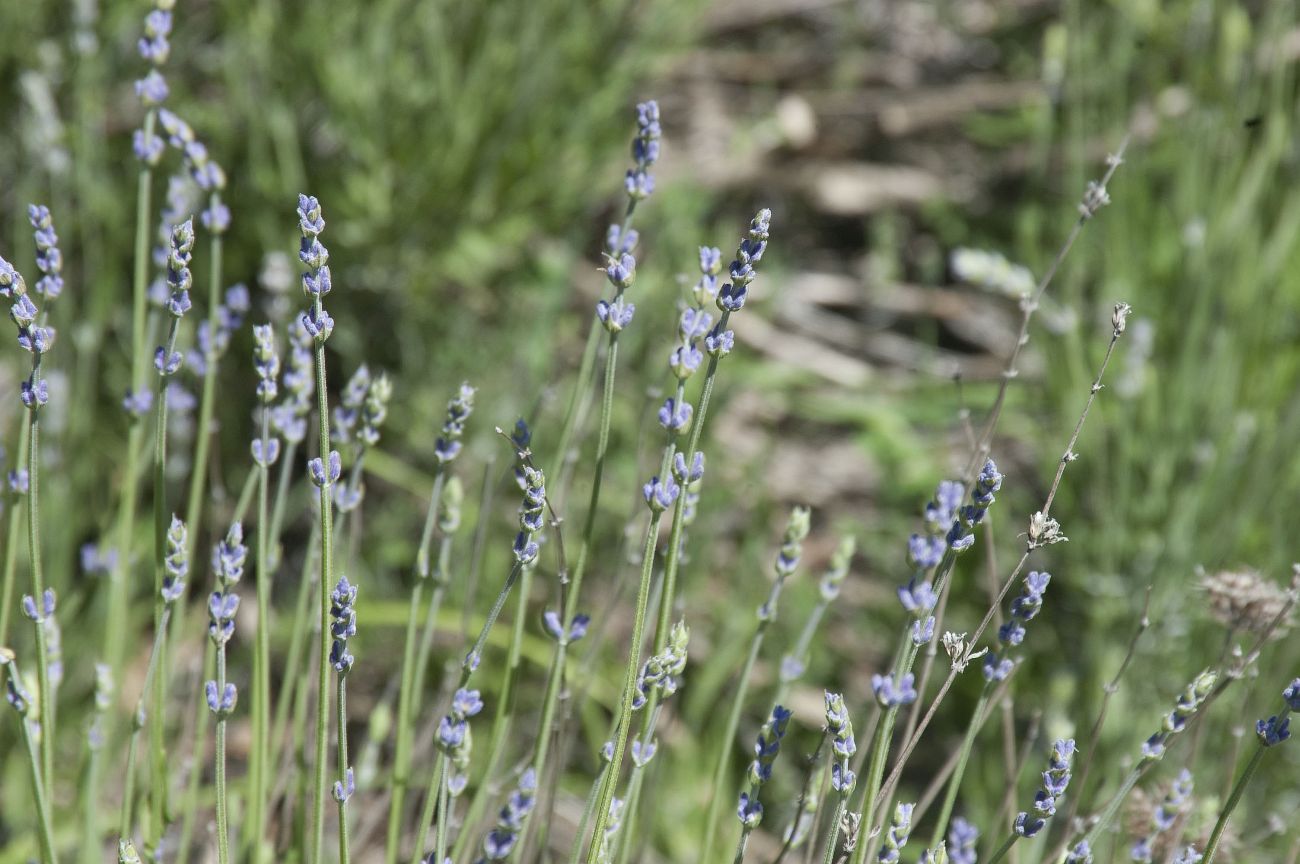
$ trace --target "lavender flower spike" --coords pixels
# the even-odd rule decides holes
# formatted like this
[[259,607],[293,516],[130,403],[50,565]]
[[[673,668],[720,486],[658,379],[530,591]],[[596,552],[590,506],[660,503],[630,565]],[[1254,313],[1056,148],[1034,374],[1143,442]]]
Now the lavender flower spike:
[[174,514],[166,535],[167,551],[164,563],[165,571],[161,592],[165,604],[171,604],[180,599],[185,589],[185,579],[188,573],[188,546],[186,524]]
[[330,597],[331,601],[330,615],[332,619],[331,632],[333,639],[330,655],[330,662],[340,677],[346,676],[353,666],[354,658],[347,650],[348,639],[356,633],[356,618],[354,605],[357,594],[357,588],[349,582],[346,576],[341,576]]
[[915,805],[911,803],[899,803],[896,808],[878,856],[878,861],[882,864],[898,864],[901,860],[901,853],[910,836],[912,815]]
[[1014,830],[1017,835],[1028,838],[1038,833],[1045,825],[1048,818],[1055,814],[1057,801],[1064,795],[1071,778],[1071,764],[1075,751],[1075,743],[1073,739],[1058,739],[1054,745],[1047,770],[1042,774],[1042,788],[1036,793],[1032,814],[1028,812],[1020,812],[1015,819]]
[[851,758],[857,751],[851,722],[842,695],[826,691],[824,695],[826,728],[832,739],[833,759],[832,766],[832,787],[842,795],[848,795],[853,789],[856,779],[854,772],[849,767]]
[[976,846],[980,833],[977,827],[962,817],[955,817],[950,826],[948,836],[948,850],[951,864],[977,864]]
[[50,212],[46,206],[32,204],[28,208],[29,220],[35,231],[34,236],[37,249],[36,260],[37,266],[43,275],[33,287],[34,292],[52,301],[60,295],[64,284],[61,274],[63,261],[58,245],[58,237],[54,229]]
[[445,464],[454,460],[461,450],[461,442],[466,422],[473,411],[474,403],[475,389],[466,382],[460,386],[458,393],[448,402],[446,416],[440,435],[435,444],[435,456],[441,464]]

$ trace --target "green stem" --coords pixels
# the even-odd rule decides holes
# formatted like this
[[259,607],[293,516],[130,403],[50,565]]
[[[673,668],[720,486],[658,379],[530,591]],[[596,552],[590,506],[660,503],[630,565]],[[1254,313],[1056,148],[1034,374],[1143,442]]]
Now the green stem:
[[740,675],[737,692],[731,704],[712,779],[710,804],[707,819],[701,861],[711,861],[716,839],[718,825],[726,797],[722,793],[729,771],[741,714],[746,700],[750,677],[762,644],[763,627],[761,622],[751,642],[750,649]]
[[[43,576],[39,521],[39,407],[29,409],[29,428],[30,446],[28,452],[29,491],[27,497],[27,514],[30,566],[34,598],[38,607],[42,607],[45,584]],[[50,684],[47,636],[43,622],[38,620],[35,624],[37,648],[38,678],[40,694],[39,713],[41,726],[40,749],[42,760],[42,774],[47,792],[53,790],[55,729],[54,722],[54,707],[55,695]],[[32,386],[39,384],[41,355],[36,353],[33,365]]]
[[584,348],[576,381],[566,411],[556,455],[556,477],[562,480],[557,500],[563,500],[565,495],[562,479],[567,475],[563,468],[570,458],[569,449],[581,411],[579,410],[590,387],[600,342],[601,325],[598,319],[593,316]]
[[[473,839],[473,831],[487,807],[493,784],[505,756],[506,744],[514,718],[517,701],[517,689],[521,665],[524,625],[528,615],[528,601],[531,591],[532,567],[526,567],[521,574],[519,595],[508,654],[506,670],[500,693],[500,706],[494,717],[488,748],[489,759],[483,775],[483,780],[476,789],[463,823],[464,827],[453,848],[452,858],[457,861]],[[516,850],[523,848],[522,836],[515,846]]]
[[[842,793],[838,797],[837,807],[830,828],[830,832],[824,853],[823,864],[833,864],[835,850],[838,839],[841,823],[843,822],[847,807],[847,796]],[[856,848],[864,846],[862,832],[866,827],[859,824],[859,835]]]
[[[270,644],[270,577],[269,546],[270,542],[269,491],[269,470],[267,464],[257,466],[258,506],[256,545],[256,587],[259,625],[255,635],[253,725],[253,743],[250,769],[252,789],[250,793],[248,847],[252,861],[257,862],[267,820],[267,793],[270,765],[270,671],[271,667]],[[266,443],[270,437],[269,406],[263,405],[261,415],[261,440]]]
[[423,579],[417,577],[411,592],[400,676],[400,686],[398,698],[396,741],[394,753],[393,770],[385,856],[386,864],[396,864],[399,854],[402,815],[410,776],[411,722],[410,697],[413,688],[416,636],[424,583]]
[[[186,864],[192,847],[193,828],[197,812],[199,792],[202,775],[197,752],[191,769],[182,807],[180,838],[177,849],[177,864]],[[195,702],[199,711],[195,725],[194,742],[205,742],[211,715],[204,699],[201,695]],[[215,649],[209,639],[205,647],[201,676],[199,680],[199,689],[202,690],[204,682],[215,676]]]
[[347,814],[348,785],[347,781],[348,767],[347,724],[346,705],[346,673],[339,674],[337,686],[337,737],[338,781],[344,794],[337,796],[338,806],[339,864],[350,864],[350,857]]
[[600,841],[609,819],[609,810],[630,730],[633,698],[640,661],[655,555],[655,548],[662,512],[654,511],[648,524],[643,554],[643,562],[628,661],[624,675],[623,693],[616,730],[613,755],[610,769],[605,777],[597,804],[596,820],[588,855],[588,860],[593,860],[600,849]]
[[[166,387],[167,377],[159,372],[155,399],[157,404],[154,444],[154,619],[155,628],[162,627],[168,614],[168,606],[162,593],[166,569],[168,518],[166,495],[166,480],[168,397]],[[156,643],[159,670],[153,685],[153,716],[150,725],[150,831],[146,847],[156,848],[163,834],[167,808],[167,780],[165,739],[166,695],[168,681],[166,631],[158,629]],[[166,341],[164,358],[170,357],[175,349],[181,319],[173,316]]]
[[[229,836],[226,767],[226,749],[227,719],[223,711],[217,716],[215,738],[216,826],[219,864],[229,864]],[[224,645],[219,645],[216,651],[216,676],[218,705],[224,696],[226,678],[226,655]]]
[[410,755],[414,714],[411,705],[415,687],[416,636],[419,612],[424,585],[429,573],[429,551],[440,505],[445,476],[443,461],[437,461],[435,473],[415,565],[415,582],[412,588],[400,676],[402,684],[399,695],[392,793],[391,793],[385,857],[386,864],[395,864],[399,856],[401,821],[410,775]]
[[1204,853],[1204,864],[1212,864],[1216,852],[1230,816],[1240,801],[1246,788],[1261,764],[1267,748],[1262,743],[1257,746],[1255,753],[1240,775],[1221,811],[1206,846]]
[[[318,409],[319,454],[323,467],[324,481],[319,488],[320,556],[320,617],[318,687],[315,754],[311,844],[308,860],[313,864],[320,864],[323,858],[324,820],[328,750],[330,651],[330,597],[333,553],[332,534],[332,485],[329,466],[330,432],[324,342],[317,339],[314,346],[314,360]],[[319,320],[322,310],[322,299],[318,294],[314,301],[314,314]]]
[[449,777],[448,772],[444,771],[438,794],[438,816],[435,847],[435,862],[442,862],[446,861],[446,854],[450,816]]
[[[24,741],[28,752],[30,772],[38,811],[39,837],[42,864],[57,864],[53,836],[53,825],[47,791],[38,766],[39,758],[36,746],[31,734],[30,723],[24,715],[20,719]],[[11,670],[11,674],[16,674],[16,670]]]
[[[208,462],[213,428],[217,371],[219,356],[214,348],[205,358],[205,364],[190,483],[187,501],[186,520],[190,533],[190,556],[193,561],[199,540]],[[214,344],[219,319],[217,313],[220,303],[220,283],[222,275],[223,234],[213,231],[210,236],[210,250],[207,325]],[[215,212],[221,205],[220,193],[213,191],[210,196],[209,207]]]
[[1144,761],[1135,766],[1126,777],[1120,788],[1108,803],[1106,807],[1090,828],[1084,839],[1090,847],[1095,847],[1101,834],[1108,826],[1118,812],[1124,801],[1140,779],[1144,774],[1149,763]]
[[949,780],[945,796],[931,837],[930,848],[936,847],[944,838],[970,753],[982,723],[982,715],[992,689],[991,682],[986,682],[975,707],[961,748],[956,766]]
[[993,854],[987,864],[995,864],[1004,857],[1019,838],[1019,835],[1012,833]]
[[165,641],[165,630],[171,611],[171,606],[165,606],[159,622],[161,626],[156,628],[145,677],[133,717],[133,725],[129,743],[126,767],[125,786],[122,803],[119,831],[121,839],[129,839],[131,835],[131,812],[134,801],[135,755],[138,749],[138,741],[147,719],[145,708],[151,693],[155,689]]
[[609,434],[611,424],[618,351],[618,332],[610,332],[607,348],[600,423],[590,497],[572,577],[572,582],[564,616],[565,625],[571,621],[577,607],[577,601],[584,575],[598,508],[608,448]]
[[[10,614],[16,582],[16,569],[19,541],[20,520],[26,509],[17,505],[17,495],[11,491],[6,494],[6,504],[9,508],[9,515],[2,586],[0,590],[0,645],[8,645]],[[16,453],[16,464],[21,465],[25,464],[29,448],[29,425],[21,422]]]
[[609,763],[602,763],[601,769],[593,783],[583,810],[571,849],[569,864],[578,864],[582,841],[595,809],[599,794],[609,770]]
[[439,747],[430,781],[430,784],[416,828],[416,838],[410,864],[422,864],[424,857],[423,851],[428,841],[428,835],[436,813],[444,812],[437,809],[441,803],[441,791],[446,786],[447,760],[446,751]]

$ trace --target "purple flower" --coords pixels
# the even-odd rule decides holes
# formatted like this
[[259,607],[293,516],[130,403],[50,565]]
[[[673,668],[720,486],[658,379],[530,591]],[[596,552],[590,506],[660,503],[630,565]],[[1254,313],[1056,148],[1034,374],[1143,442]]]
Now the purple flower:
[[1258,740],[1265,747],[1273,747],[1290,737],[1289,726],[1289,717],[1273,715],[1268,718],[1257,721],[1256,727]]
[[611,224],[607,230],[606,236],[605,249],[606,254],[610,256],[632,253],[636,246],[639,238],[638,231],[630,228],[624,231],[619,224]]
[[630,287],[635,277],[636,263],[635,257],[628,253],[622,253],[616,258],[609,255],[604,271],[609,281],[620,293]]
[[948,836],[948,851],[951,864],[975,864],[977,860],[975,846],[979,836],[979,830],[971,823],[961,817],[955,817],[950,826]]
[[355,781],[353,769],[349,766],[345,772],[345,779],[342,781],[335,781],[333,785],[332,794],[336,802],[340,804],[346,804],[355,791]]
[[1042,773],[1042,787],[1035,797],[1033,807],[1034,813],[1022,812],[1017,815],[1014,825],[1015,834],[1025,837],[1032,837],[1044,827],[1046,820],[1056,813],[1056,799],[1064,794],[1071,779],[1071,764],[1075,751],[1075,743],[1073,739],[1059,739],[1054,743],[1047,770]]
[[929,643],[933,637],[935,625],[935,616],[932,615],[927,617],[924,621],[918,620],[913,623],[911,638],[914,645],[919,646],[924,645]]
[[460,387],[457,393],[448,403],[441,436],[435,442],[435,455],[439,462],[445,464],[453,460],[461,450],[460,438],[462,438],[466,422],[473,410],[474,404],[475,389],[465,382]]
[[173,603],[183,595],[189,566],[187,531],[185,523],[173,514],[166,536],[167,552],[164,561],[165,572],[161,592],[161,596],[166,604]]
[[689,424],[692,416],[693,410],[691,405],[685,401],[678,403],[673,397],[669,397],[658,412],[658,418],[661,426],[674,434],[682,432]]
[[318,488],[334,484],[338,481],[341,475],[341,458],[338,451],[330,451],[328,458],[328,475],[325,464],[320,457],[311,458],[308,463],[309,474],[314,485]]
[[748,792],[742,792],[740,796],[739,805],[737,809],[737,815],[743,827],[751,830],[755,828],[762,822],[763,808],[757,797],[751,798]]
[[128,390],[122,401],[123,408],[129,414],[136,418],[140,417],[149,412],[152,405],[152,392],[146,388],[138,390]]
[[712,357],[719,359],[728,355],[734,349],[734,334],[732,330],[720,331],[720,325],[714,327],[704,341],[706,352]]
[[702,452],[696,450],[688,466],[685,454],[679,451],[675,454],[672,467],[673,477],[681,484],[700,482],[704,474],[705,459]]
[[620,296],[611,301],[602,300],[597,302],[596,309],[597,317],[608,332],[613,333],[619,332],[628,326],[633,319],[635,311],[635,304],[626,301]]
[[938,596],[929,582],[912,580],[907,585],[901,586],[897,590],[899,599],[905,610],[918,617],[924,616],[934,608],[938,600]]
[[135,82],[136,95],[147,108],[151,108],[161,105],[167,98],[169,94],[169,88],[165,79],[157,69],[151,69],[145,76]]
[[878,703],[883,707],[889,708],[909,704],[915,700],[918,694],[914,687],[915,677],[913,673],[905,673],[896,684],[892,674],[887,676],[876,674],[872,676],[872,689]]
[[219,718],[224,718],[233,713],[237,700],[237,689],[235,684],[227,682],[219,693],[217,681],[207,680],[205,687],[205,692],[207,704],[211,712]]
[[680,486],[669,477],[662,481],[656,474],[643,487],[643,495],[652,512],[661,513],[673,505],[680,491]]
[[1283,697],[1290,711],[1295,712],[1300,712],[1300,678],[1295,678],[1283,692]]
[[150,166],[156,166],[159,162],[165,147],[165,143],[162,138],[156,135],[146,136],[143,130],[135,130],[133,134],[133,152],[138,160]]

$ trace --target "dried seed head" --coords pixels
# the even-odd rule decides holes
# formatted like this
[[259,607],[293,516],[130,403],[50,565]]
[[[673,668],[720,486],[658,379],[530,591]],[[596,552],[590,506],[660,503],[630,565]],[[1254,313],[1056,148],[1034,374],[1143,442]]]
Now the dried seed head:
[[[1199,587],[1206,592],[1212,616],[1227,628],[1250,632],[1260,632],[1268,628],[1287,605],[1287,591],[1252,568],[1239,568],[1202,576]],[[1279,627],[1279,632],[1285,629],[1290,621],[1284,620]]]
[[1114,333],[1116,337],[1124,333],[1127,323],[1127,319],[1131,311],[1131,306],[1123,302],[1119,302],[1114,305],[1112,317],[1112,322]]

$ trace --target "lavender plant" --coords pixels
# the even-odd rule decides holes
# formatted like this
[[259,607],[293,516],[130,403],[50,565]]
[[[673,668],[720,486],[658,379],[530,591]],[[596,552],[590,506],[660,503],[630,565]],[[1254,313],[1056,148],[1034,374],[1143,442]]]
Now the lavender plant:
[[[765,810],[792,816],[778,862],[794,847],[825,862],[974,862],[980,828],[956,813],[981,726],[1031,653],[1028,624],[1042,615],[1050,575],[1028,557],[1066,539],[1051,509],[1130,310],[1115,306],[1107,350],[1041,507],[1027,519],[1023,554],[1000,582],[994,561],[991,608],[969,637],[943,628],[948,598],[963,588],[964,556],[981,534],[991,552],[998,536],[988,514],[1005,481],[993,457],[997,424],[1038,304],[1079,231],[1102,209],[1118,157],[1086,192],[1066,246],[1039,283],[1001,260],[959,255],[966,278],[1023,292],[1019,333],[988,416],[972,439],[967,470],[940,484],[912,538],[896,593],[903,611],[891,654],[863,669],[873,703],[858,720],[870,743],[859,754],[851,700],[827,690],[822,723],[806,723],[806,678],[837,614],[856,546],[848,537],[835,549],[807,615],[789,633],[778,624],[778,605],[812,535],[809,510],[795,508],[738,670],[711,639],[688,658],[689,632],[681,616],[689,549],[718,539],[687,536],[702,492],[707,439],[703,434],[721,360],[735,349],[731,317],[744,307],[769,238],[771,211],[755,214],[725,275],[717,248],[700,248],[697,279],[673,312],[668,386],[638,418],[663,438],[639,489],[621,490],[645,503],[632,528],[643,532],[629,604],[596,528],[608,519],[614,450],[620,334],[632,324],[631,290],[637,278],[635,210],[652,192],[662,135],[657,104],[640,104],[623,220],[608,231],[603,270],[613,294],[599,303],[558,440],[552,497],[531,452],[532,430],[522,420],[510,437],[521,501],[505,580],[471,643],[477,553],[466,562],[451,552],[465,509],[476,511],[478,539],[491,533],[491,495],[470,502],[457,475],[477,392],[461,384],[434,444],[428,503],[415,551],[400,668],[386,677],[383,651],[364,654],[365,675],[353,675],[357,587],[343,569],[381,597],[395,538],[369,536],[357,515],[371,475],[395,487],[412,486],[406,464],[376,449],[393,400],[393,382],[369,355],[331,403],[325,347],[335,325],[324,304],[332,284],[320,202],[298,198],[299,252],[309,309],[288,326],[289,353],[282,367],[273,323],[253,328],[254,426],[242,491],[227,500],[217,428],[241,428],[218,402],[224,380],[220,362],[253,302],[245,289],[219,294],[223,238],[231,227],[226,175],[168,99],[161,68],[170,53],[171,3],[160,0],[147,17],[139,51],[150,68],[136,88],[143,103],[131,315],[129,427],[109,545],[87,550],[85,571],[108,570],[104,650],[88,658],[60,633],[92,606],[93,593],[57,568],[47,580],[40,536],[41,469],[66,465],[67,452],[39,446],[42,411],[61,391],[43,364],[55,338],[46,318],[68,275],[49,209],[30,209],[40,279],[29,295],[18,271],[0,259],[0,287],[32,364],[17,388],[25,414],[11,482],[9,532],[0,598],[0,645],[8,640],[11,605],[31,620],[35,674],[20,676],[12,650],[0,648],[0,669],[26,751],[33,812],[4,817],[4,834],[46,864],[71,850],[88,862],[104,854],[97,788],[119,776],[118,862],[190,860],[211,801],[217,861],[327,860],[325,795],[336,801],[339,861],[370,854],[379,833],[390,864],[409,852],[412,862],[533,861],[559,856],[570,789],[589,789],[568,858],[620,864],[642,857],[639,843],[664,841],[668,859],[679,859],[699,827],[701,860],[715,859],[725,808],[736,804],[736,864],[760,846]],[[1097,805],[1073,770],[1074,739],[1057,739],[1033,804],[1009,819],[1012,831],[988,860],[997,864],[1023,839],[1056,833],[1060,851],[1032,853],[1043,861],[1089,862],[1128,794],[1194,723],[1210,723],[1212,701],[1253,668],[1295,605],[1300,576],[1290,591],[1278,590],[1250,651],[1224,650],[1214,666],[1191,683],[1117,786]],[[1256,725],[1257,744],[1229,791],[1208,844],[1186,845],[1175,826],[1191,788],[1183,774],[1130,856],[1145,861],[1163,833],[1175,861],[1212,861],[1265,758],[1290,737],[1290,714],[1300,710],[1299,678],[1283,691],[1283,705]],[[130,671],[138,483],[148,453],[142,419],[153,410],[153,639],[143,680]],[[983,678],[961,744],[915,805],[907,793],[922,767],[910,761],[959,674],[978,660]],[[201,701],[184,698],[190,630],[182,626],[190,564],[206,515],[235,518],[213,554]],[[692,716],[666,701],[688,681],[734,681],[716,750],[682,748]],[[72,772],[53,758],[80,716],[63,714],[78,687],[87,690],[92,661],[97,664],[77,831],[66,828]],[[207,195],[199,220],[211,239],[208,307],[187,355],[182,319],[191,306],[194,192]],[[154,309],[146,304],[153,179],[170,143],[182,166],[158,215],[166,240]],[[169,461],[171,423],[185,398],[176,377],[183,366],[202,379],[194,453]],[[243,649],[234,638],[246,549],[242,524],[254,522],[257,621]],[[733,748],[750,710],[750,689],[774,688],[740,788],[732,771]],[[281,629],[271,585],[290,561],[301,568],[285,658],[272,636]],[[572,571],[563,547],[570,473],[592,475]],[[797,802],[777,754],[817,737]],[[135,698],[121,772],[112,727],[120,718],[112,682],[125,681]],[[578,454],[601,342],[605,365],[592,453]],[[588,630],[615,632],[628,619],[612,693],[600,672],[608,654]],[[357,705],[372,705],[369,742],[349,756],[349,682]],[[19,511],[26,516],[32,589],[15,602]],[[184,521],[167,505],[170,464],[189,470]],[[610,605],[593,623],[579,590],[599,574]],[[713,775],[694,800],[674,787],[686,762]],[[248,680],[249,747],[240,746],[236,682]],[[659,836],[653,829],[695,803],[702,821]],[[463,632],[443,634],[446,597],[462,598]],[[298,526],[300,480],[315,489],[311,526]],[[936,689],[929,677],[941,644],[952,668]],[[1097,756],[1104,706],[1079,762]],[[763,679],[763,646],[774,644],[780,668]],[[297,452],[314,422],[318,439],[304,466]],[[599,753],[590,768],[567,756],[585,744]],[[211,782],[205,769],[208,723],[216,727]],[[926,850],[908,846],[914,827],[933,830]],[[474,747],[474,718],[487,714],[492,731]],[[401,505],[378,512],[385,527],[409,515]],[[393,617],[381,599],[374,608],[376,633]],[[196,704],[205,714],[191,724],[172,717]],[[156,388],[145,386],[149,348],[154,348]],[[540,610],[530,588],[535,577],[549,589]],[[1016,584],[1023,586],[1004,622],[1000,607]],[[171,800],[188,756],[187,794]],[[413,777],[429,781],[422,800],[408,790]],[[1012,752],[1005,781],[1014,788],[1019,761]],[[514,602],[508,636],[495,627]],[[1053,820],[1068,785],[1071,811]],[[573,674],[580,649],[592,674]],[[1049,693],[1021,692],[1040,709]],[[436,661],[461,656],[441,678]],[[139,751],[148,726],[148,767]],[[996,617],[996,640],[980,641]],[[232,852],[231,819],[242,828]],[[928,825],[927,804],[942,801]]]

